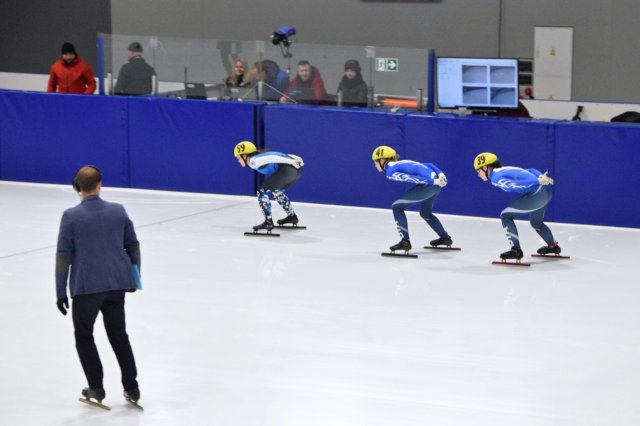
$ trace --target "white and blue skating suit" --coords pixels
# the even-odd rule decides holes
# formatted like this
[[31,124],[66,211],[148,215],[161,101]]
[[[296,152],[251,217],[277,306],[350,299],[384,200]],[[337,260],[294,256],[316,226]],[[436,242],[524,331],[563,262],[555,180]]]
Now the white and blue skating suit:
[[394,162],[389,162],[386,167],[386,175],[388,179],[401,182],[417,184],[392,204],[393,213],[398,232],[403,240],[409,240],[408,224],[405,212],[405,209],[414,204],[420,203],[420,215],[435,232],[441,237],[449,237],[438,218],[432,213],[433,207],[442,188],[438,185],[434,185],[434,181],[442,172],[438,167],[431,163],[421,163],[409,160],[402,160]]
[[543,222],[546,208],[552,197],[551,189],[547,186],[540,185],[538,181],[541,172],[535,169],[524,169],[516,167],[503,167],[492,170],[489,176],[492,185],[508,192],[514,192],[522,195],[515,200],[506,208],[502,211],[500,216],[503,228],[512,247],[521,248],[517,229],[514,221],[515,217],[530,214],[530,224],[549,246],[555,241],[550,229]]
[[287,215],[294,215],[295,213],[289,199],[284,192],[287,189],[300,178],[304,164],[302,158],[295,155],[272,151],[269,151],[251,156],[248,163],[249,167],[264,175],[265,179],[258,188],[257,195],[260,207],[266,219],[272,219],[271,205],[269,195],[271,194],[281,207],[286,211]]

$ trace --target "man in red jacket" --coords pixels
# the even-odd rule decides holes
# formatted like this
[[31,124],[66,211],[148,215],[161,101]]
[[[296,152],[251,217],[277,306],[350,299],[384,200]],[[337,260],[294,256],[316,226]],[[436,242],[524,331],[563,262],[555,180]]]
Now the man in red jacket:
[[96,88],[96,82],[92,71],[88,64],[79,57],[75,50],[73,44],[66,42],[62,46],[60,59],[55,61],[50,70],[50,75],[48,83],[47,91],[51,93],[56,93],[93,94]]
[[319,104],[326,99],[326,92],[324,83],[318,68],[312,65],[306,60],[301,60],[298,64],[298,74],[291,80],[287,94],[280,99],[281,103],[293,100],[298,103],[304,103]]

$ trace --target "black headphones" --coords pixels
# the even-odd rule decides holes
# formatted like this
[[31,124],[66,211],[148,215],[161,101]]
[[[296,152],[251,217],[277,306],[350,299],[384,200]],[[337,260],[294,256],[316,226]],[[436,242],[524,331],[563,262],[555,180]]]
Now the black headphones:
[[80,171],[81,170],[86,167],[92,168],[93,169],[98,172],[100,182],[101,180],[102,182],[102,174],[99,168],[95,166],[91,165],[87,165],[80,167],[75,174],[72,181],[72,185],[74,190],[80,194],[81,190],[77,181],[77,176]]

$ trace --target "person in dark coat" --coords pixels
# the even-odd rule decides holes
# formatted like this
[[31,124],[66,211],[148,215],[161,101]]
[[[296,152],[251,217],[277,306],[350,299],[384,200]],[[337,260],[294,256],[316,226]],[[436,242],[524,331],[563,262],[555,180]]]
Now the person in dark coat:
[[141,259],[139,244],[133,224],[122,205],[105,201],[100,198],[102,174],[95,166],[84,166],[74,175],[73,186],[82,199],[80,204],[65,211],[62,216],[57,245],[55,278],[56,276],[57,307],[64,316],[69,308],[67,286],[73,301],[72,310],[76,347],[89,387],[81,391],[86,400],[96,399],[100,403],[105,396],[102,365],[93,337],[93,329],[98,313],[102,313],[107,336],[117,358],[122,374],[121,378],[127,400],[136,401],[140,398],[135,360],[126,330],[125,317],[125,293],[135,291],[137,287],[133,269],[139,270]]
[[351,59],[351,60],[346,61],[344,67],[345,73],[338,87],[338,93],[342,93],[342,104],[345,106],[367,106],[367,100],[368,88],[361,74],[361,68],[359,62],[356,60]]
[[142,56],[143,50],[141,44],[137,42],[132,42],[128,48],[128,62],[121,67],[114,90],[114,94],[119,95],[145,95],[153,93],[153,78],[156,74],[155,70],[151,65],[147,64]]

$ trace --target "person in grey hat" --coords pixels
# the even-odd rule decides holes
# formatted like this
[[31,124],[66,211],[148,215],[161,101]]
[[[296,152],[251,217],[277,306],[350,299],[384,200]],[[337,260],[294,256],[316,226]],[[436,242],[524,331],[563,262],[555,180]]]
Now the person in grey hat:
[[132,42],[128,48],[128,62],[121,67],[115,87],[114,94],[119,95],[146,95],[153,93],[153,77],[156,73],[153,67],[146,63],[142,56],[143,50],[142,45],[138,42]]

